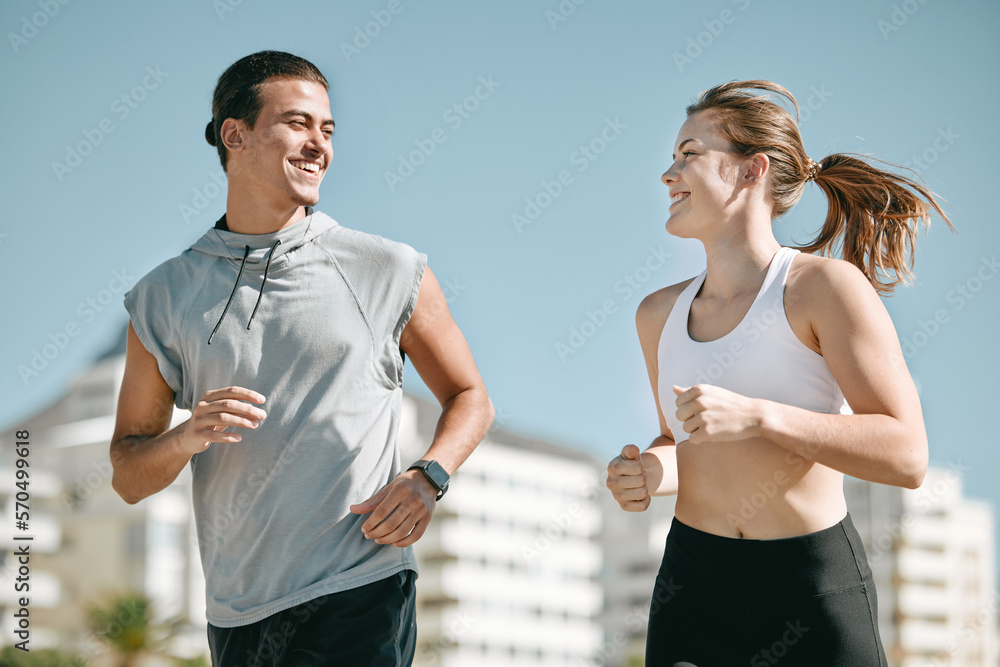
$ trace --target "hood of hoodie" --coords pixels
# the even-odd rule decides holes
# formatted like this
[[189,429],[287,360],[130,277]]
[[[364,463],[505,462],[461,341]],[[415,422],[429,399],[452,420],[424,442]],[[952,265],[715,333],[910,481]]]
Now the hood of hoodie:
[[224,321],[245,273],[249,274],[262,272],[263,276],[259,288],[257,300],[246,326],[250,328],[264,295],[269,271],[273,268],[279,269],[288,253],[308,243],[337,224],[334,220],[307,207],[305,217],[289,226],[268,234],[240,234],[216,227],[207,231],[190,249],[210,256],[230,260],[239,265],[239,270],[235,277],[232,290],[220,317],[207,341],[209,346]]
[[312,207],[307,207],[305,217],[289,226],[268,234],[243,234],[216,228],[210,229],[189,248],[194,251],[217,257],[229,259],[242,264],[246,255],[244,271],[264,271],[269,259],[272,266],[285,254],[308,243],[337,224],[333,219],[320,212],[316,212]]

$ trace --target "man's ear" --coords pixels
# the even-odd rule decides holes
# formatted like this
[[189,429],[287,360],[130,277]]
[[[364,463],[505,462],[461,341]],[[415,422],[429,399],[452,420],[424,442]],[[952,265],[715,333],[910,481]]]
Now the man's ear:
[[220,132],[221,140],[227,151],[233,151],[238,152],[243,149],[244,143],[244,134],[246,130],[246,126],[242,121],[232,118],[227,118],[223,123]]

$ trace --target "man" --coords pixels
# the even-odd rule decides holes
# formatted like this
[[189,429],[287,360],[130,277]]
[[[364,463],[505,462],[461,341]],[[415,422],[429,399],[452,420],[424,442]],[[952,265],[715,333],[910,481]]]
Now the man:
[[[226,214],[194,246],[147,274],[124,298],[130,317],[126,364],[111,449],[114,489],[130,504],[166,488],[189,463],[200,550],[206,576],[209,641],[214,665],[409,665],[415,647],[413,543],[422,536],[450,477],[487,432],[495,413],[466,341],[450,316],[443,293],[422,255],[405,245],[343,227],[312,207],[331,157],[332,122],[326,80],[313,64],[286,53],[266,51],[236,61],[218,80],[206,137],[218,149],[229,183]],[[405,354],[444,408],[432,444],[418,465],[404,470],[396,442]],[[192,411],[188,420],[168,431],[172,404]]]

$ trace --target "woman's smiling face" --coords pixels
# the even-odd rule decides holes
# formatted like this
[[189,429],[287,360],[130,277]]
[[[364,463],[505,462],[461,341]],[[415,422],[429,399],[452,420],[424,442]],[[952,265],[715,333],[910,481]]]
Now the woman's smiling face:
[[741,161],[732,152],[728,143],[718,132],[710,115],[698,112],[685,122],[678,133],[671,165],[660,179],[669,188],[671,200],[667,231],[673,235],[685,238],[700,238],[708,228],[731,217],[738,202],[737,197],[740,187]]

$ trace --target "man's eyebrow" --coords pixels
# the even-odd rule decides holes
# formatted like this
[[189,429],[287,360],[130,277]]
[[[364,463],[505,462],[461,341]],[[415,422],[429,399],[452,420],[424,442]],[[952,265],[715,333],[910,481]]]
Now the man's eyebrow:
[[[684,145],[689,142],[693,141],[697,141],[697,139],[693,138],[688,138],[681,142],[679,146],[678,145],[678,150],[679,150],[683,149]],[[676,153],[672,154],[672,159],[676,158]]]
[[[308,120],[312,120],[313,116],[308,112],[301,110],[290,110],[281,114],[279,118],[286,118],[294,116],[302,116]],[[321,126],[326,126],[328,125],[335,126],[335,123],[333,119],[326,119],[322,121]]]

